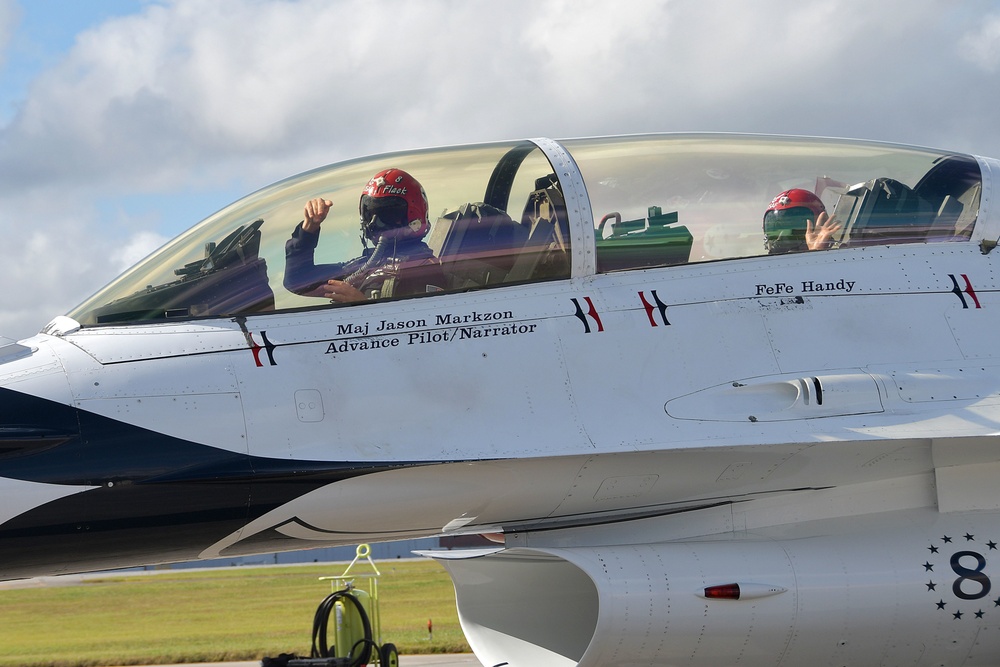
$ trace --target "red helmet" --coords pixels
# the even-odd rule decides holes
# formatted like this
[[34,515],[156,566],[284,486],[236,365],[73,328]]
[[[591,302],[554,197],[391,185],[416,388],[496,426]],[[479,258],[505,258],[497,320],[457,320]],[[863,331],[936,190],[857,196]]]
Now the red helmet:
[[825,211],[825,207],[821,200],[812,192],[801,189],[790,189],[779,194],[771,202],[763,215],[763,229],[765,237],[765,248],[769,254],[775,254],[808,250],[806,231],[810,220],[816,222],[819,215]]
[[812,192],[802,189],[791,189],[781,193],[774,198],[766,210],[765,215],[769,212],[774,211],[779,211],[801,207],[808,208],[815,217],[826,210],[822,201]]
[[364,189],[359,203],[362,231],[365,237],[374,242],[385,232],[393,230],[403,230],[403,236],[421,238],[429,231],[428,205],[426,195],[421,184],[408,173],[396,168],[388,168],[374,175]]

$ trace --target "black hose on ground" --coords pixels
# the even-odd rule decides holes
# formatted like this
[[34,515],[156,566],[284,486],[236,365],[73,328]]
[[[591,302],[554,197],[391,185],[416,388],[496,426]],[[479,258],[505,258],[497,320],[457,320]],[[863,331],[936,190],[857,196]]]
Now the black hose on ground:
[[312,645],[310,657],[315,658],[325,658],[330,657],[327,636],[330,615],[337,601],[348,601],[353,604],[361,619],[365,636],[349,649],[351,656],[359,644],[363,645],[360,653],[352,660],[351,667],[358,667],[368,662],[371,654],[372,647],[378,648],[372,638],[372,632],[370,620],[360,600],[350,592],[350,587],[329,594],[321,603],[315,612],[312,633]]

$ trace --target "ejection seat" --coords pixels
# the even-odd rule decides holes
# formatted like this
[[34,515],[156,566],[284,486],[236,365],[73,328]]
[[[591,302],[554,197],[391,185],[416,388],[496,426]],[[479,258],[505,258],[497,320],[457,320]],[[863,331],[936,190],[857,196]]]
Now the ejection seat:
[[925,240],[935,216],[934,208],[930,203],[905,184],[890,178],[876,178],[849,188],[839,199],[833,216],[844,223],[845,229],[843,247],[851,247],[918,242]]
[[940,161],[912,188],[890,178],[878,178],[851,187],[841,197],[837,204],[834,216],[845,224],[844,246],[857,246],[951,240],[969,237],[977,217],[981,194],[981,174],[977,161],[961,156],[951,156]]
[[950,156],[940,161],[920,179],[914,189],[922,198],[930,202],[937,212],[927,240],[947,240],[969,238],[978,215],[982,186],[980,167],[975,160],[964,156]]
[[535,189],[528,197],[520,223],[527,235],[527,239],[505,282],[569,278],[571,265],[569,225],[564,198],[555,174],[535,180]]
[[505,281],[527,237],[527,230],[512,220],[504,211],[484,203],[465,203],[456,210],[444,214],[435,224],[428,242],[441,262],[442,268],[449,281],[448,289],[461,290],[499,284]]
[[439,259],[449,282],[449,289],[456,290],[470,289],[492,285],[570,277],[569,225],[564,200],[555,173],[536,180],[535,189],[528,197],[519,223],[498,207],[482,202],[465,204],[437,219],[427,243]]

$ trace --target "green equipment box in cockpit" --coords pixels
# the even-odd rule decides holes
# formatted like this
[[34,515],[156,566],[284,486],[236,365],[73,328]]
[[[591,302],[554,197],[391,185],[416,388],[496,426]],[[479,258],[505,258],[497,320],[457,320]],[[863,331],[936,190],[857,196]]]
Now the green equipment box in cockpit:
[[603,218],[597,230],[596,249],[598,272],[688,263],[694,237],[686,226],[674,226],[678,221],[678,212],[663,213],[659,206],[651,206],[648,210],[648,218],[622,221],[619,213],[610,213]]

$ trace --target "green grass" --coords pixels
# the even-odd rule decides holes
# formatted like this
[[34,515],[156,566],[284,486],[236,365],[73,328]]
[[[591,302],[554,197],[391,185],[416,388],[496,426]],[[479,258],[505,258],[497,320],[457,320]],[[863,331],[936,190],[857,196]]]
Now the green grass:
[[[218,569],[195,571],[171,570],[141,576],[111,575],[87,579],[78,585],[0,590],[0,667],[62,667],[254,660],[288,651],[308,656],[314,612],[322,599],[331,591],[330,582],[318,581],[318,577],[342,574],[345,564]],[[451,581],[443,569],[433,561],[401,560],[379,562],[378,590],[383,642],[394,642],[401,654],[469,652],[458,622]],[[433,640],[428,640],[427,621],[433,619]],[[351,573],[370,572],[359,563]]]

